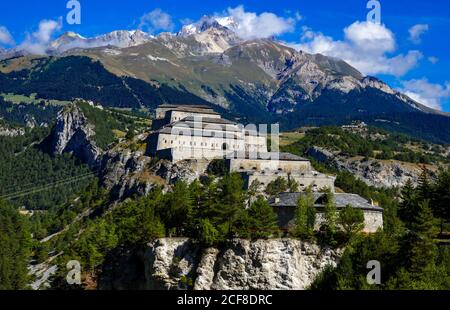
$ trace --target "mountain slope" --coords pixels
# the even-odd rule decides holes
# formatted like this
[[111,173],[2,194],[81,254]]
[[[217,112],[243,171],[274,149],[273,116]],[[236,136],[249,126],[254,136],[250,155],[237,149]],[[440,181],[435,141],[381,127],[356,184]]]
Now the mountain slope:
[[[204,17],[197,23],[185,26],[178,34],[164,33],[157,36],[134,41],[125,33],[121,44],[106,46],[70,49],[57,58],[44,58],[31,63],[22,62],[26,70],[20,70],[20,58],[5,61],[9,64],[0,66],[4,74],[0,76],[0,92],[29,93],[36,92],[40,97],[67,100],[78,98],[93,100],[109,106],[138,108],[145,107],[153,108],[161,102],[213,104],[232,114],[243,122],[281,122],[282,128],[289,129],[304,125],[342,124],[354,120],[363,120],[372,124],[440,142],[450,142],[450,122],[448,114],[425,107],[373,77],[365,77],[357,70],[341,60],[297,51],[279,42],[267,39],[245,40],[239,38],[233,30],[237,27],[234,20]],[[79,40],[89,40],[74,34],[68,34],[55,45],[55,49]],[[110,42],[121,36],[108,34],[102,42]],[[96,61],[91,62],[78,56],[86,56]],[[132,36],[143,37],[142,33],[134,32]],[[413,122],[413,118],[419,118],[421,122]]]
[[[29,95],[36,94],[37,98],[65,100],[71,101],[80,98],[94,101],[108,107],[121,107],[138,109],[142,107],[153,108],[160,104],[170,102],[180,103],[184,102],[201,103],[206,103],[204,100],[190,93],[182,87],[153,83],[153,85],[128,77],[119,77],[106,70],[101,63],[85,57],[70,56],[61,58],[50,57],[37,59],[30,68],[0,74],[0,93],[11,93]],[[14,62],[9,65],[14,66]]]

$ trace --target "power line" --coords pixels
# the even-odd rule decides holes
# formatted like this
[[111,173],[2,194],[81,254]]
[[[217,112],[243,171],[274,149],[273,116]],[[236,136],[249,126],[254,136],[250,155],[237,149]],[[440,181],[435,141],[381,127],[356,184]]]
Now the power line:
[[29,189],[30,190],[21,191],[2,196],[0,196],[1,199],[14,199],[22,197],[27,196],[44,191],[57,187],[68,184],[72,183],[95,176],[94,172],[88,174],[79,176],[64,180],[62,180],[42,186]]
[[100,170],[101,169],[97,169],[88,173],[87,173],[56,181],[52,183],[48,183],[44,185],[37,186],[27,189],[15,192],[0,196],[0,199],[14,199],[30,195],[44,191],[57,187],[68,184],[83,180],[97,175]]

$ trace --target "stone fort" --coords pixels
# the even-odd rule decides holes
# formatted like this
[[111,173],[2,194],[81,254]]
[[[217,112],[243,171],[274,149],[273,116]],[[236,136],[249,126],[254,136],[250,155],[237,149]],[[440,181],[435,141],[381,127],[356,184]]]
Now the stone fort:
[[[210,107],[202,105],[183,105],[163,104],[156,109],[156,116],[152,124],[152,129],[147,142],[147,153],[151,156],[176,162],[187,160],[203,160],[224,159],[229,172],[236,172],[241,174],[247,188],[252,184],[258,184],[263,189],[270,183],[281,177],[287,180],[295,180],[299,185],[300,193],[310,187],[316,194],[327,187],[335,192],[335,178],[318,172],[314,170],[309,160],[289,153],[268,151],[268,134],[259,130],[256,125],[244,126],[223,118]],[[345,205],[347,199],[348,205],[358,200],[358,205],[365,213],[365,217],[370,217],[371,227],[366,227],[366,231],[376,231],[377,227],[382,227],[382,209],[375,206],[357,195],[345,196],[340,195],[340,205]],[[272,205],[279,215],[292,205],[287,204],[283,210],[273,200]],[[320,209],[320,204],[318,204],[318,212]]]

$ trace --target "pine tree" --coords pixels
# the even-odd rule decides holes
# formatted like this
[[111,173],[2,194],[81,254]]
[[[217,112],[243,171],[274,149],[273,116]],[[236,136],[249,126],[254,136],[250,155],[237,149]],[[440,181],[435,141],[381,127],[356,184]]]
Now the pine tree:
[[289,192],[294,193],[299,191],[299,184],[295,179],[290,176],[288,178],[288,186]]
[[422,166],[422,171],[419,177],[417,191],[418,198],[423,201],[424,200],[430,200],[433,195],[433,188],[429,180],[429,172],[425,166]]
[[173,188],[173,191],[167,195],[166,199],[165,212],[160,213],[165,214],[165,218],[166,228],[171,229],[176,231],[177,235],[181,236],[185,230],[189,227],[192,222],[193,208],[193,203],[190,191],[188,185],[184,182],[178,181]]
[[337,229],[338,211],[334,200],[334,196],[330,189],[326,189],[325,195],[324,222],[322,226],[325,230],[326,235],[325,236],[326,242],[333,246],[337,243],[335,239],[336,233],[338,232]]
[[450,167],[449,170],[441,172],[438,177],[437,183],[436,183],[433,197],[431,200],[431,207],[433,211],[434,215],[440,219],[440,232],[442,233],[444,229],[445,222],[450,222]]
[[243,228],[248,235],[253,239],[268,238],[278,234],[279,230],[278,223],[278,219],[277,215],[272,208],[264,198],[259,197],[251,206],[247,211],[247,219],[245,224]]
[[350,205],[348,205],[339,212],[339,218],[338,222],[342,227],[349,239],[359,232],[364,228],[364,214],[362,210],[354,208]]
[[412,226],[410,242],[410,254],[411,270],[416,273],[418,273],[431,264],[434,264],[437,252],[437,249],[433,239],[436,237],[437,232],[433,215],[428,202],[429,201],[419,202],[417,212],[414,216]]
[[229,237],[232,237],[234,232],[235,226],[244,208],[245,197],[243,187],[243,181],[240,175],[236,173],[232,173],[226,175],[218,182],[211,207],[211,214],[214,224],[225,234]]
[[221,240],[219,231],[212,224],[209,219],[199,219],[197,227],[198,239],[202,245],[210,247],[215,245]]
[[281,177],[278,177],[278,178],[268,184],[265,191],[268,195],[272,196],[285,192],[289,189],[288,182],[285,178]]
[[31,240],[27,222],[25,218],[19,214],[17,210],[7,202],[0,200],[0,290],[12,290],[25,289],[28,281],[27,270],[27,263],[29,258],[31,246]]
[[414,215],[418,207],[418,203],[419,199],[416,191],[411,180],[408,180],[401,192],[401,198],[402,200],[399,206],[399,215],[400,219],[404,222],[407,228],[410,228],[414,218]]
[[308,190],[305,195],[301,195],[297,203],[297,206],[295,220],[296,224],[294,232],[295,235],[301,238],[308,239],[312,237],[314,233],[314,229],[316,220],[316,212],[314,204],[314,197],[312,191]]

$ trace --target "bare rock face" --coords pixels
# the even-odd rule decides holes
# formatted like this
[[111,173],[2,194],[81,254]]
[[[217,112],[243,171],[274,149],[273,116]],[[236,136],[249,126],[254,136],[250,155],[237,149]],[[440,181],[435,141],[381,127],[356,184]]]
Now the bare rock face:
[[111,151],[102,156],[102,180],[105,187],[113,194],[114,198],[121,200],[134,195],[142,196],[147,194],[158,185],[164,185],[164,180],[150,172],[149,167],[149,163],[152,161],[150,157],[144,156],[142,152],[131,152],[128,150],[122,150],[118,151]]
[[170,238],[158,239],[149,245],[144,256],[146,286],[150,289],[185,289],[187,285],[196,290],[272,290],[307,289],[323,269],[328,265],[336,265],[343,250],[322,249],[317,245],[292,239],[278,239],[250,241],[236,238],[221,249],[212,248],[202,249],[188,239]]
[[77,105],[72,105],[58,112],[57,121],[52,133],[51,142],[51,153],[56,154],[71,153],[88,164],[91,167],[96,165],[98,159],[102,152],[100,148],[96,144],[93,138],[95,135],[94,126],[90,124],[80,109]]
[[365,160],[362,156],[349,158],[331,152],[322,148],[316,147],[312,147],[307,150],[307,154],[320,162],[326,162],[341,171],[348,171],[367,184],[371,186],[380,187],[402,187],[406,184],[408,180],[412,181],[414,185],[417,185],[424,166],[429,173],[429,177],[433,179],[436,178],[437,167],[429,165],[422,165],[402,162],[394,160],[383,160],[371,159]]
[[25,134],[25,130],[22,128],[11,128],[7,126],[5,126],[3,127],[0,123],[0,136],[13,137],[22,136]]
[[154,173],[164,179],[167,183],[172,184],[176,183],[178,181],[184,181],[191,184],[194,180],[198,180],[201,176],[205,174],[210,163],[211,162],[207,160],[192,159],[188,160],[185,160],[174,163],[166,160],[162,160],[157,163],[153,168]]
[[102,179],[104,185],[113,194],[114,198],[120,200],[135,195],[146,195],[157,186],[174,184],[178,181],[183,181],[191,183],[204,175],[208,167],[209,161],[195,160],[186,160],[175,163],[165,160],[154,161],[151,157],[145,156],[143,152],[139,151],[133,152],[126,149],[114,149],[104,154],[101,161]]

